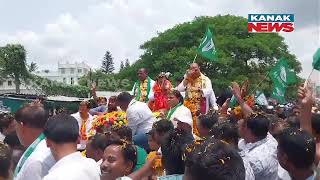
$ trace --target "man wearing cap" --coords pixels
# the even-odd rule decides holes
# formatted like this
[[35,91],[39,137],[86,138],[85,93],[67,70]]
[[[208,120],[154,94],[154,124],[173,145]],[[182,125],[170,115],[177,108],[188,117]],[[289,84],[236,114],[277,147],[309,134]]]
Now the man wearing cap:
[[172,90],[168,95],[168,99],[169,111],[167,112],[166,119],[167,119],[173,122],[174,128],[177,128],[177,121],[174,121],[174,119],[177,119],[183,122],[187,122],[191,121],[191,127],[192,125],[192,116],[191,112],[188,108],[183,105],[183,98],[180,92],[176,90]]

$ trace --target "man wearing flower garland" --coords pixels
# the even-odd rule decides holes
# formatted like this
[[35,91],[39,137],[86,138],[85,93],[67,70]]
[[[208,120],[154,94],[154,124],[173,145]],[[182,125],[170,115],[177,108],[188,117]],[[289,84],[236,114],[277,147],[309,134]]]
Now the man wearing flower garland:
[[192,63],[189,69],[186,74],[184,79],[181,84],[177,87],[177,90],[181,92],[186,92],[186,95],[184,103],[186,107],[188,107],[192,113],[193,117],[193,125],[194,133],[197,134],[196,120],[196,116],[198,113],[205,114],[208,112],[209,108],[209,103],[210,95],[211,97],[213,91],[211,81],[209,78],[201,73],[199,65],[196,63]]
[[91,128],[92,128],[92,124],[93,118],[89,113],[90,106],[88,102],[87,101],[83,101],[80,103],[79,110],[77,113],[70,115],[72,116],[77,120],[79,127],[80,140],[80,144],[78,148],[81,150],[85,149],[85,144],[87,143]]
[[154,94],[152,90],[153,86],[155,85],[155,81],[151,79],[148,75],[148,71],[144,68],[140,68],[142,69],[139,69],[137,74],[139,79],[134,85],[132,90],[132,94],[135,98],[137,101],[141,101],[142,102],[147,103],[150,101],[154,100]]

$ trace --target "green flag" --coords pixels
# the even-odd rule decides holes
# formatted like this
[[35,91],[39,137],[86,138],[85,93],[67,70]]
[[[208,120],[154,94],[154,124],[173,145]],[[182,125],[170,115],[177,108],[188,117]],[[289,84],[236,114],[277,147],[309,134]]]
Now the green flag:
[[313,68],[319,71],[320,71],[320,48],[318,48],[318,49],[314,55],[313,58]]
[[234,95],[233,95],[230,100],[229,107],[231,108],[235,108],[238,104],[238,103]]
[[287,87],[288,85],[293,84],[296,82],[296,76],[294,72],[295,71],[290,70],[289,65],[288,67],[287,61],[283,58],[280,59],[280,60],[272,70],[271,69],[270,76],[273,82],[279,84],[283,89]]
[[276,83],[275,82],[274,87],[271,97],[277,100],[279,102],[277,103],[284,104],[285,102],[285,88],[283,88],[281,84]]
[[213,36],[209,28],[208,28],[205,34],[205,36],[202,41],[197,50],[198,54],[199,54],[208,59],[211,61],[213,61],[217,59],[217,54],[213,40]]
[[266,97],[264,93],[259,91],[256,91],[255,100],[256,104],[263,106],[267,106],[268,104],[267,98]]

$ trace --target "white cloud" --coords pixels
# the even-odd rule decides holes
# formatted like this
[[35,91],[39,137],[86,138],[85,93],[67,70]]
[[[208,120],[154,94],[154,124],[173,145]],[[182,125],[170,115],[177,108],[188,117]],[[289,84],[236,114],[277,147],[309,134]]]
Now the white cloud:
[[[138,59],[143,51],[139,49],[139,46],[160,32],[172,27],[176,24],[192,20],[196,16],[206,15],[211,16],[228,14],[239,15],[246,17],[248,13],[264,13],[270,7],[254,0],[247,0],[245,4],[241,1],[227,0],[214,1],[210,0],[141,0],[132,1],[126,0],[112,0],[104,1],[97,0],[93,1],[86,1],[87,7],[83,2],[77,11],[77,6],[69,4],[63,12],[58,8],[55,19],[48,18],[45,24],[40,23],[37,28],[19,28],[14,31],[0,31],[0,45],[12,42],[24,44],[28,52],[28,61],[36,61],[41,68],[54,68],[59,61],[85,61],[90,65],[94,67],[99,67],[102,58],[106,50],[110,50],[115,60],[116,67],[118,68],[121,61],[127,58],[132,62]],[[286,34],[284,36],[291,52],[297,55],[298,59],[302,62],[304,71],[301,75],[306,75],[310,64],[308,64],[311,55],[319,45],[319,38],[317,38],[317,26],[308,26],[307,28],[299,29],[295,32]],[[54,1],[58,7],[65,3],[62,0]],[[45,19],[47,13],[43,13],[38,15]],[[54,3],[52,6],[50,14],[54,14]],[[286,11],[285,6],[281,6],[284,12]],[[30,6],[26,8],[34,8]]]

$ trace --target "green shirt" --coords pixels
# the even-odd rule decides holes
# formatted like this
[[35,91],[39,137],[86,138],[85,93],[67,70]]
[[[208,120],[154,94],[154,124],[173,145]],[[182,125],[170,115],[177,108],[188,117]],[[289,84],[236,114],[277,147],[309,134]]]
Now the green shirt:
[[147,155],[146,151],[142,148],[138,146],[135,146],[137,150],[137,163],[134,169],[134,171],[136,171],[140,169],[145,163],[146,161]]

